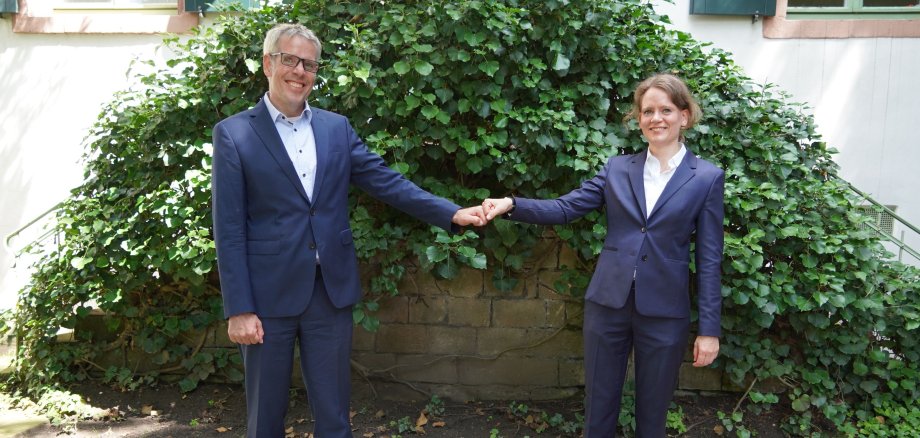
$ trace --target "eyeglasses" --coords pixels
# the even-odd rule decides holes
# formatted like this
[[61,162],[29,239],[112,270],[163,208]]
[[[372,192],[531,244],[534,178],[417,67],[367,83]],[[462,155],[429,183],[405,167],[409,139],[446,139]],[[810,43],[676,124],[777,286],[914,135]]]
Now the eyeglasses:
[[303,69],[308,72],[316,73],[320,66],[318,62],[313,60],[301,58],[295,55],[282,52],[269,53],[270,56],[276,56],[280,55],[280,62],[285,66],[296,69],[297,65],[301,63],[303,64]]

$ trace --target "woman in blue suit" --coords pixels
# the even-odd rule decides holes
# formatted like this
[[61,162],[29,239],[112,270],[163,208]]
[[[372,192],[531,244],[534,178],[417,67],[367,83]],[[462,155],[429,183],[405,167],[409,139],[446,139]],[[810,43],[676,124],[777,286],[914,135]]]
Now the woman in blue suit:
[[607,235],[585,298],[584,337],[586,380],[586,438],[615,436],[629,353],[634,350],[636,390],[636,431],[638,437],[664,437],[667,412],[678,377],[689,334],[690,316],[689,278],[690,244],[694,234],[699,323],[693,351],[693,366],[701,367],[711,364],[719,352],[721,298],[720,269],[723,247],[723,215],[724,171],[691,153],[683,142],[683,130],[691,128],[700,116],[700,109],[682,80],[669,74],[658,74],[643,81],[635,90],[633,109],[627,117],[636,119],[649,148],[635,155],[613,156],[596,176],[568,194],[553,200],[517,198],[487,199],[482,204],[488,220],[503,214],[507,219],[534,224],[565,224],[606,206]]

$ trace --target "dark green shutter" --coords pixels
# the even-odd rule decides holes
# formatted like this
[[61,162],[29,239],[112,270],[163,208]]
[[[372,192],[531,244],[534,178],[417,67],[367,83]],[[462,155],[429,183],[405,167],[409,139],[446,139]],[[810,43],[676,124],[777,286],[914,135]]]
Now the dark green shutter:
[[0,13],[18,13],[18,0],[0,0]]
[[776,0],[691,0],[690,5],[690,14],[729,15],[748,15],[775,16]]
[[185,0],[185,11],[190,12],[205,12],[226,9],[227,6],[232,5],[246,9],[257,9],[261,7],[260,0]]

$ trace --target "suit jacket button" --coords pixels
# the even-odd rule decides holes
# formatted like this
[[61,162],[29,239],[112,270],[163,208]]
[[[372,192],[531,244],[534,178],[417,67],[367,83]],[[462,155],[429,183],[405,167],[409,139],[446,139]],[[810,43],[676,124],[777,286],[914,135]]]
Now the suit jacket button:
[[641,233],[646,233],[646,227],[643,227],[640,229]]
[[311,243],[309,247],[311,249],[316,249],[316,245],[315,243]]
[[648,260],[648,256],[647,255],[643,255],[641,258],[642,261],[646,261]]
[[316,214],[316,213],[315,209],[311,209],[310,212],[310,216],[315,216]]

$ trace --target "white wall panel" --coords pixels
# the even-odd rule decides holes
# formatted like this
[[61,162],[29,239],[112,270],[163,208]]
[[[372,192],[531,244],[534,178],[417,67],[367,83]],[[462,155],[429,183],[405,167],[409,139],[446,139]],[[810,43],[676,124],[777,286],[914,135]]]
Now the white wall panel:
[[[751,23],[751,18],[689,15],[689,0],[677,0],[673,3],[655,0],[656,10],[671,19],[674,28],[690,33],[696,40],[712,41],[714,46],[733,53],[733,58],[755,82],[775,84],[792,95],[792,100],[806,103],[815,117],[819,131],[827,143],[841,152],[834,159],[841,166],[840,175],[884,204],[898,205],[897,213],[915,225],[920,226],[920,100],[920,38],[778,39],[767,39],[762,37],[762,21]],[[907,232],[907,242],[920,251],[920,237]]]

